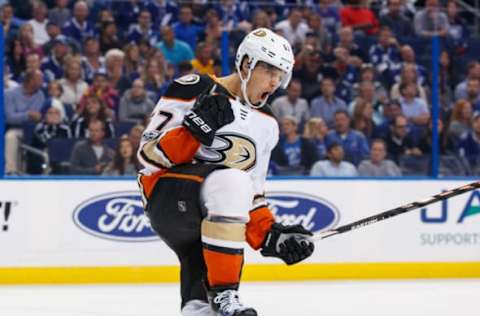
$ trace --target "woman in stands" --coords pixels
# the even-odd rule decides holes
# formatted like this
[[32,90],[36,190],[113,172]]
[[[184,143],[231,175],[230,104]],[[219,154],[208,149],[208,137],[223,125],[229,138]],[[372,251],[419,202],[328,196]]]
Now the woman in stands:
[[112,121],[107,113],[107,108],[102,100],[95,95],[88,95],[85,100],[86,104],[82,111],[73,119],[72,126],[72,133],[75,138],[88,138],[88,128],[89,122],[95,120],[99,120],[103,122],[105,127],[105,138],[110,138],[115,136],[114,127]]
[[461,99],[454,104],[454,105],[450,122],[447,133],[448,135],[448,139],[452,141],[454,146],[458,145],[462,136],[466,134],[471,130],[472,126],[472,116],[473,112],[471,103],[468,100]]
[[68,56],[65,60],[64,65],[65,70],[64,74],[64,78],[60,79],[60,85],[62,86],[63,92],[61,99],[62,103],[68,104],[72,106],[75,111],[76,106],[80,101],[83,95],[88,89],[88,85],[82,78],[82,73],[81,60],[77,57],[72,56]]
[[402,68],[400,77],[400,81],[393,85],[390,92],[391,99],[400,99],[400,85],[408,83],[413,82],[417,84],[418,97],[424,100],[426,104],[428,104],[427,93],[424,87],[418,83],[418,75],[417,70],[415,64],[407,63]]
[[127,135],[121,136],[121,138],[115,152],[113,159],[107,166],[103,172],[103,175],[115,176],[124,175],[136,175],[139,168],[139,164],[135,154],[133,146],[130,140]]

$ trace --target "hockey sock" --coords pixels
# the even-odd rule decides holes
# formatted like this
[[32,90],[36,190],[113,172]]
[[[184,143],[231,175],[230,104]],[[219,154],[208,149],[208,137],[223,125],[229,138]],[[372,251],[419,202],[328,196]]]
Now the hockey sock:
[[245,224],[243,223],[204,219],[201,228],[202,234],[203,254],[207,269],[208,284],[210,288],[226,286],[237,287],[239,282],[244,260],[243,258],[245,235]]

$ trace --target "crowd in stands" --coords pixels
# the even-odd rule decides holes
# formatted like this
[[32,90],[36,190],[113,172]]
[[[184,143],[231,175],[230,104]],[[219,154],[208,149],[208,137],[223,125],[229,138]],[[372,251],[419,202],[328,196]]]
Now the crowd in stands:
[[[191,73],[219,76],[231,69],[235,50],[245,34],[258,27],[268,27],[286,37],[295,51],[295,64],[293,78],[287,90],[278,90],[269,100],[280,127],[281,139],[272,154],[269,171],[271,175],[370,176],[426,175],[430,173],[434,130],[438,131],[441,175],[480,175],[480,61],[468,53],[474,35],[455,1],[426,0],[423,6],[417,7],[403,0],[368,1],[364,0],[246,1],[231,0],[179,2],[164,0],[91,1],[87,0],[46,0],[2,1],[1,8],[5,51],[4,62],[5,114],[6,118],[5,157],[7,174],[40,173],[107,175],[134,175],[139,167],[135,154],[143,129],[155,104],[175,78]],[[431,38],[438,36],[442,42],[438,78],[432,78]],[[432,123],[432,84],[438,82],[440,112],[438,122]],[[222,60],[222,35],[228,33],[228,61]],[[48,167],[42,153],[49,153]]]

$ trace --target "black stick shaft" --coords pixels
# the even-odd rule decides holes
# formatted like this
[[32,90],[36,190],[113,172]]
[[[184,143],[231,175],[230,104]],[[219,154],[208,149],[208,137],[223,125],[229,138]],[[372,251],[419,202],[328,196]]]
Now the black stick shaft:
[[437,202],[480,188],[480,181],[478,181],[437,194],[425,200],[417,201],[365,218],[324,232],[319,233],[314,235],[314,240],[319,240],[360,228],[399,215]]

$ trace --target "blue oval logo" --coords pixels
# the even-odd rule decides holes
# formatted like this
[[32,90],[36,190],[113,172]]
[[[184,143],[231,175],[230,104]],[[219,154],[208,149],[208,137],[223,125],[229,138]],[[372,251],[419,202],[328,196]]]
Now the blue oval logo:
[[82,230],[98,237],[120,241],[159,241],[158,237],[152,229],[148,218],[144,212],[141,197],[138,192],[132,191],[120,192],[97,196],[84,202],[75,209],[73,213],[73,219],[76,225]]
[[275,217],[277,222],[287,225],[300,224],[314,233],[331,229],[338,224],[340,217],[338,209],[331,203],[323,199],[314,196],[292,192],[267,192],[266,198]]

